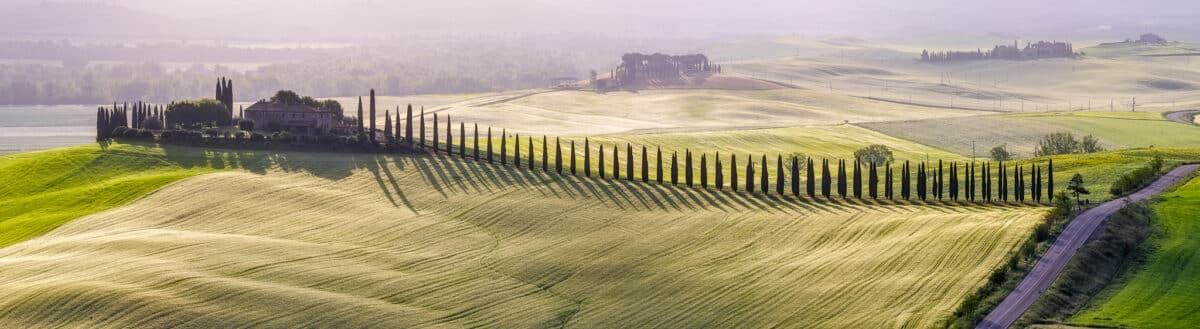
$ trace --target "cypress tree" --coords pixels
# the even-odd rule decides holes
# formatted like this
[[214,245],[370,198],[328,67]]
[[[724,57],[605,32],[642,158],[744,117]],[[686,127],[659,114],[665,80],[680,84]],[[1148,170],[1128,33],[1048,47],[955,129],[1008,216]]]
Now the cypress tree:
[[828,199],[831,195],[832,185],[831,187],[832,181],[831,172],[830,172],[827,159],[823,159],[822,170],[822,175],[821,179],[822,183],[821,190],[823,197]]
[[917,180],[918,178],[917,185],[918,196],[921,201],[925,201],[927,198],[927,187],[928,182],[927,175],[927,168],[925,162],[922,162],[918,165]]
[[656,157],[656,177],[657,183],[662,184],[664,179],[663,176],[663,158],[661,150],[661,146],[657,146]]
[[1040,166],[1035,165],[1033,184],[1031,189],[1035,202],[1040,203],[1042,198],[1041,188],[1042,180],[1042,171]]
[[800,190],[800,171],[799,164],[797,156],[793,155],[791,165],[791,189],[795,197],[800,197],[802,192]]
[[982,178],[982,186],[983,190],[982,192],[984,201],[989,203],[992,199],[991,194],[991,188],[990,184],[991,182],[991,178],[990,163],[985,162],[982,167],[983,174]]
[[549,158],[548,145],[548,140],[546,135],[543,135],[542,151],[542,155],[541,160],[543,172],[549,172],[549,161],[548,156]]
[[[479,152],[480,152],[479,141],[479,137],[478,124],[474,122],[473,127],[473,133],[472,137],[473,145],[473,159],[477,161],[480,159]],[[408,144],[411,145],[411,143]]]
[[584,173],[586,177],[590,177],[591,170],[590,169],[590,141],[585,137],[585,144],[583,148],[585,154],[583,162],[584,162]]
[[853,184],[853,194],[856,199],[862,199],[862,175],[861,173],[862,169],[858,158],[856,157],[853,162],[854,167]]
[[730,184],[731,190],[735,192],[738,191],[738,184],[737,167],[736,154],[731,154],[730,167],[730,178],[729,182]]
[[841,196],[844,200],[847,196],[847,180],[845,167],[845,163],[843,159],[839,159],[838,166],[837,191],[839,196]]
[[[500,153],[500,160],[502,165],[507,165],[507,157],[506,142],[507,138],[506,129],[502,128],[501,138]],[[436,140],[434,146],[435,151],[436,149]],[[436,132],[435,135],[436,136]]]
[[562,175],[562,159],[560,139],[556,135],[555,159],[555,173]]
[[[447,114],[446,119],[446,149],[445,151],[447,155],[453,155],[453,150],[452,148],[453,144],[452,127],[452,123],[449,114]],[[519,139],[517,139],[515,143],[519,144]]]
[[467,155],[465,152],[466,135],[465,134],[465,122],[460,122],[460,134],[459,151],[459,155],[465,159]]
[[752,157],[748,156],[748,160],[746,164],[745,172],[746,176],[745,181],[746,191],[753,195],[755,191],[754,176],[754,171]]
[[532,136],[527,137],[528,142],[527,147],[528,145],[528,150],[527,165],[528,169],[532,171],[535,170],[535,163],[534,159],[535,155],[533,144]]
[[958,201],[957,191],[958,193],[957,168],[957,162],[952,162],[949,166],[948,170],[950,177],[949,194],[949,198],[954,201]]
[[878,199],[878,193],[877,195],[878,187],[878,180],[877,165],[873,162],[869,164],[868,193],[869,197],[874,200]]
[[613,150],[613,158],[612,175],[614,180],[620,180],[620,163],[618,146],[614,143]]
[[670,181],[671,185],[678,185],[678,164],[677,155],[674,151],[671,156],[670,170],[670,174],[671,178]]
[[702,188],[706,189],[708,188],[707,179],[707,172],[706,155],[701,153],[700,162],[700,168],[699,172],[700,180],[700,184]]
[[646,183],[649,182],[649,174],[648,155],[648,151],[645,145],[642,145],[641,160],[641,166],[642,182]]
[[576,152],[575,145],[573,140],[571,140],[570,143],[570,171],[573,176],[577,174],[576,167]]
[[598,160],[598,172],[600,176],[600,178],[605,178],[605,168],[604,161],[605,157],[604,152],[604,148],[602,145],[599,147]]
[[814,164],[811,158],[807,158],[807,169],[806,173],[807,177],[806,184],[806,192],[807,196],[811,198],[815,198],[815,175]]
[[370,109],[369,107],[370,115],[369,121],[370,125],[368,131],[368,138],[372,143],[376,142],[375,132],[376,126],[376,103],[375,92],[372,88],[370,91]]
[[684,166],[684,170],[685,184],[689,187],[693,187],[693,179],[692,160],[690,150],[685,149]]
[[784,178],[785,178],[783,165],[783,161],[782,156],[777,154],[777,164],[776,189],[776,193],[781,196],[784,196],[786,190],[784,184]]
[[945,186],[943,167],[943,162],[940,158],[938,161],[937,178],[937,199],[942,200],[943,198]]
[[627,154],[626,159],[626,179],[632,181],[634,180],[634,168],[635,166],[634,161],[633,150],[631,144],[627,143],[626,154]]
[[[438,119],[438,114],[434,112],[433,119],[433,140],[432,146],[435,154],[438,152],[439,146],[439,142]],[[502,140],[502,154],[503,152],[503,138]],[[502,158],[502,164],[504,161]]]
[[[394,130],[393,130],[396,138],[398,139],[400,138],[400,134],[403,130],[402,131],[401,123],[400,110],[398,106],[397,105],[396,111],[395,126]],[[411,146],[411,142],[407,145]],[[387,116],[385,113],[385,117]]]
[[422,106],[420,110],[419,131],[419,144],[421,148],[426,148],[425,131],[425,115],[424,106]]
[[890,162],[885,163],[885,183],[884,181],[885,197],[889,200],[893,200],[893,185],[894,187],[893,178],[893,172],[890,166]]
[[[999,181],[999,193],[1001,201],[1008,201],[1007,189],[1009,188],[1007,186],[1008,182],[1007,171],[1002,161],[999,161],[998,179]],[[1015,194],[1019,193],[1020,189],[1018,182],[1015,178],[1013,181],[1014,187],[1014,199],[1019,199],[1019,197]],[[1014,164],[1014,168],[1016,167]]]
[[513,161],[514,165],[517,169],[521,169],[520,154],[520,142],[519,133],[514,135],[514,150]]
[[902,167],[901,179],[902,181],[901,191],[901,195],[904,200],[910,200],[911,196],[910,169],[910,163],[907,159]]
[[1054,195],[1053,160],[1054,159],[1050,158],[1048,164],[1047,170],[1046,189],[1045,189],[1048,202],[1049,201],[1053,201]]
[[489,164],[493,163],[493,155],[492,130],[490,126],[487,129],[486,155],[486,159]]
[[[364,127],[362,127],[362,96],[359,96],[359,134],[363,134],[361,133],[364,132]],[[115,108],[115,103],[114,106]]]
[[391,126],[391,121],[389,112],[385,109],[385,127],[384,132],[385,140],[389,142],[394,141],[394,137]]
[[770,193],[768,188],[769,184],[769,180],[767,168],[767,159],[764,153],[761,157],[761,163],[760,161],[761,170],[760,177],[761,175],[760,184],[760,191],[765,197]]
[[722,166],[719,154],[719,152],[717,152],[714,157],[715,161],[715,183],[714,185],[717,190],[723,189],[724,185]]

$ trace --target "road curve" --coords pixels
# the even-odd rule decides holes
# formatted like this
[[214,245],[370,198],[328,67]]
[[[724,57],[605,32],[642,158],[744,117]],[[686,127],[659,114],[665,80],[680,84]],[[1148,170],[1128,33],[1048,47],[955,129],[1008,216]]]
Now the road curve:
[[1073,256],[1105,219],[1109,217],[1128,203],[1143,200],[1160,193],[1200,167],[1198,164],[1179,166],[1148,186],[1127,197],[1110,201],[1082,213],[1072,220],[1034,267],[1014,290],[975,327],[979,329],[1000,329],[1007,328],[1019,318],[1040,296],[1052,283]]
[[1182,111],[1167,112],[1163,114],[1166,119],[1172,121],[1192,125],[1196,125],[1196,122],[1192,121],[1185,120],[1185,114],[1194,114],[1200,117],[1200,110],[1184,110]]

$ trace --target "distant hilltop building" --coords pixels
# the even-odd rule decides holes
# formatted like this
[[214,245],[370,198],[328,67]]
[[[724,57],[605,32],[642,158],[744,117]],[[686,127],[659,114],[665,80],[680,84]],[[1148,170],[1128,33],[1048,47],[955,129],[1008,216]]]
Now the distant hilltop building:
[[245,118],[254,121],[257,126],[267,128],[273,131],[287,131],[294,134],[311,135],[320,135],[327,134],[339,123],[338,114],[320,110],[316,107],[298,102],[287,102],[275,100],[260,100],[244,110]]
[[1153,33],[1147,33],[1140,35],[1138,39],[1127,39],[1122,42],[1100,44],[1103,45],[1129,44],[1152,45],[1165,45],[1169,42],[1165,38]]
[[658,53],[648,55],[639,53],[627,53],[622,56],[621,63],[611,71],[609,77],[595,81],[595,87],[599,90],[625,88],[636,88],[644,86],[666,86],[686,84],[690,77],[705,76],[709,73],[719,71],[719,67],[714,67],[706,56],[702,54],[676,55],[669,55]]
[[953,51],[931,52],[923,50],[921,56],[921,61],[934,63],[993,59],[1012,60],[1027,60],[1049,58],[1067,58],[1076,56],[1071,43],[1065,42],[1056,42],[1039,41],[1035,43],[1028,43],[1022,49],[1015,40],[1012,45],[997,45],[992,49],[986,52],[979,49],[973,52],[969,51]]

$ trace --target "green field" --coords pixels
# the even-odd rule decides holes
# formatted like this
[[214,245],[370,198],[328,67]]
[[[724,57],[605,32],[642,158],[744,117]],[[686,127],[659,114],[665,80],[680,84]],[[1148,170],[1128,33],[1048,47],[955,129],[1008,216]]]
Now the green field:
[[[0,327],[55,326],[104,327],[149,326],[399,326],[687,326],[718,325],[838,327],[928,327],[944,317],[1026,238],[1045,210],[1028,207],[867,206],[832,203],[799,203],[719,192],[538,174],[449,158],[279,152],[244,158],[236,170],[185,179],[120,207],[81,217],[39,237],[0,249]],[[81,155],[103,153],[92,146],[41,152],[40,165],[63,171],[111,171],[110,167],[126,167],[129,161],[94,163],[69,160]],[[170,168],[182,163],[174,159],[203,159],[208,152],[195,148],[161,151],[121,145],[109,150],[145,153],[137,156]],[[208,172],[217,159],[246,156],[240,151],[193,162],[184,169]]]
[[1161,233],[1150,240],[1154,250],[1145,265],[1131,273],[1128,279],[1109,288],[1093,301],[1088,308],[1071,319],[1072,323],[1143,328],[1180,328],[1191,327],[1200,322],[1200,313],[1196,310],[1200,302],[1200,255],[1195,251],[1200,250],[1200,224],[1196,216],[1200,211],[1200,179],[1193,179],[1174,191],[1163,194],[1160,201],[1153,206],[1157,216],[1156,226]]

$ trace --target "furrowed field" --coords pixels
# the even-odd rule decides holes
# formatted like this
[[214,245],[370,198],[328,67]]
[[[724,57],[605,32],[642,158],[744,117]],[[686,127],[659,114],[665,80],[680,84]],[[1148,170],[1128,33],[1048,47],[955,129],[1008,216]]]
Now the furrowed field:
[[[52,326],[84,327],[173,326],[394,326],[682,326],[929,327],[944,317],[1026,238],[1045,210],[1026,207],[867,206],[833,203],[801,203],[720,192],[550,175],[443,157],[423,158],[286,152],[252,155],[240,151],[211,158],[204,149],[182,148],[167,150],[166,163],[178,166],[176,159],[193,159],[191,168],[213,167],[214,158],[235,171],[203,175],[175,183],[129,204],[75,220],[47,234],[0,250],[0,318],[5,327]],[[95,171],[114,165],[65,160],[69,154],[101,152],[84,146],[40,163],[68,170]]]

